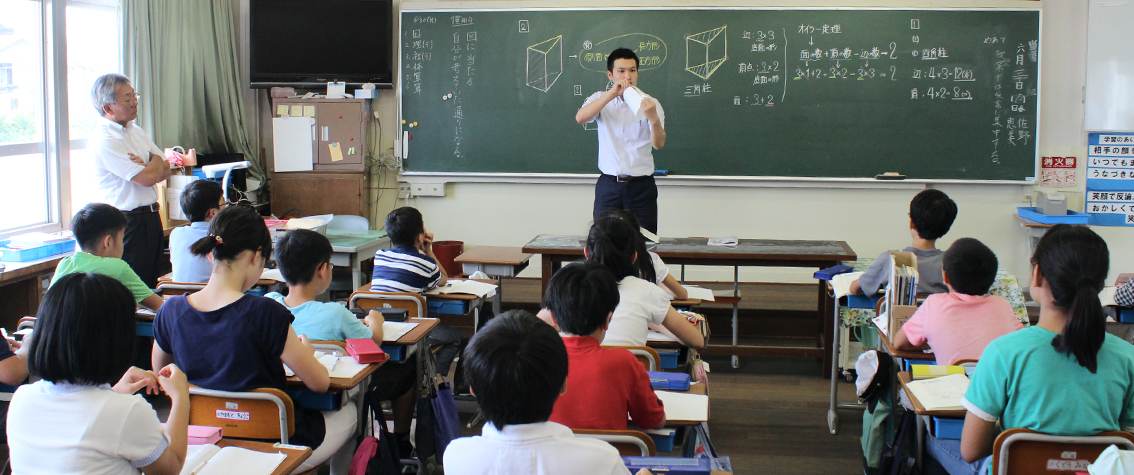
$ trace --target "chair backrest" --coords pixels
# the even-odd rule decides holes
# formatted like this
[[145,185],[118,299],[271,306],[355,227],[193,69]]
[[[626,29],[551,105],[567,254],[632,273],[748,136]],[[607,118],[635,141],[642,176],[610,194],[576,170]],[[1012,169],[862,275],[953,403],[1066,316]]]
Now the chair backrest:
[[427,310],[426,298],[418,293],[357,291],[351,295],[349,302],[351,308],[357,308],[368,310],[380,307],[404,309],[408,311],[408,318],[422,318],[427,316]]
[[328,229],[362,230],[370,230],[370,224],[368,219],[364,217],[355,215],[334,215],[334,216],[328,225]]
[[196,292],[204,288],[207,284],[203,283],[185,283],[168,281],[166,282],[159,282],[156,288],[156,294],[160,296],[168,296],[181,295]]
[[343,356],[348,355],[345,342],[341,341],[330,341],[318,340],[316,341],[310,341],[317,351],[321,351],[325,353],[332,354],[332,353],[338,356]]
[[602,345],[603,348],[620,348],[628,350],[643,364],[647,371],[659,371],[661,367],[660,357],[655,349],[645,346],[624,346]]
[[621,455],[634,456],[656,456],[656,450],[654,442],[646,433],[635,430],[607,430],[571,429],[577,437],[593,438],[606,441],[617,449]]
[[194,425],[221,427],[224,437],[264,439],[279,439],[283,443],[287,443],[290,436],[294,435],[295,430],[293,402],[289,396],[280,390],[272,388],[260,388],[245,392],[232,392],[211,390],[190,386],[190,409],[189,424]]
[[15,331],[20,331],[29,328],[34,328],[37,317],[31,316],[26,316],[19,319],[18,323]]
[[1105,432],[1092,436],[1056,436],[1019,428],[1015,428],[1001,433],[995,441],[989,473],[995,475],[1029,474],[1042,473],[1053,475],[1086,472],[1088,463],[1092,463],[1108,446],[1115,445],[1122,449],[1130,450],[1134,449],[1134,434],[1122,431]]

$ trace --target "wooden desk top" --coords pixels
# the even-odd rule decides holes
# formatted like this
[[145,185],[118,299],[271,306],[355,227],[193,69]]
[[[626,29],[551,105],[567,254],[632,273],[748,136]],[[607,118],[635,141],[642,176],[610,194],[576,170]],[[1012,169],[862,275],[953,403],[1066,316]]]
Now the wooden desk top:
[[[172,277],[172,273],[168,273],[158,278],[158,284],[166,283],[181,284],[195,285],[196,284],[204,285],[208,283],[187,283],[173,282]],[[274,285],[278,283],[284,283],[284,282],[271,279],[266,279],[260,278],[257,282],[256,286],[267,287]]]
[[513,247],[487,246],[477,246],[463,253],[455,258],[455,262],[460,263],[464,262],[486,264],[495,264],[517,266],[528,262],[532,254],[522,252],[521,248]]
[[697,306],[702,304],[702,299],[688,298],[686,299],[675,299],[671,301],[671,306],[676,307],[690,307]]
[[23,262],[2,262],[6,268],[0,274],[0,285],[4,285],[5,283],[43,274],[54,270],[62,259],[74,254],[74,252],[69,252],[31,261]]
[[914,412],[919,415],[950,418],[965,418],[967,413],[965,410],[947,410],[927,411],[908,388],[907,385],[912,382],[912,378],[909,372],[902,371],[898,373],[899,380],[903,389],[905,389],[906,394],[911,403],[914,407]]
[[222,438],[216,445],[220,447],[237,447],[264,453],[282,453],[287,457],[271,475],[286,475],[291,473],[312,455],[312,449],[308,447],[296,446],[280,447],[273,443]]
[[406,321],[409,323],[418,323],[418,326],[408,332],[396,341],[392,342],[383,342],[384,345],[410,346],[418,343],[431,331],[439,324],[438,318],[411,318]]
[[879,329],[875,327],[878,337],[884,348],[882,348],[893,357],[905,359],[922,360],[935,360],[935,355],[931,352],[925,352],[918,350],[908,351],[910,350],[894,350],[892,347],[888,337]]
[[[662,238],[660,243],[652,250],[664,259],[671,258],[735,260],[824,261],[837,261],[856,260],[857,256],[847,243],[842,241],[794,240],[739,239],[738,246],[710,246],[705,238]],[[582,236],[552,235],[539,235],[522,248],[522,252],[531,253],[582,256],[586,237]]]
[[[334,391],[349,390],[361,384],[363,380],[374,373],[377,369],[386,362],[379,363],[370,363],[352,378],[338,378],[334,377],[330,378],[330,382],[329,391]],[[304,388],[304,383],[296,376],[287,377],[287,383],[289,387]]]

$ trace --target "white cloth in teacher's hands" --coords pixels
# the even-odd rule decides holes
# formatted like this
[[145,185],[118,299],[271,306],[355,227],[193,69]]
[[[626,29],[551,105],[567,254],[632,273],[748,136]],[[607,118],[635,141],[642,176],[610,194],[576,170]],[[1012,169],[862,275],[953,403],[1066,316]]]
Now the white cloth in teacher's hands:
[[657,102],[653,97],[637,88],[636,86],[631,86],[623,92],[623,98],[626,103],[633,113],[636,119],[641,120],[645,120],[647,119],[642,106],[643,99],[649,99],[655,102],[655,107]]

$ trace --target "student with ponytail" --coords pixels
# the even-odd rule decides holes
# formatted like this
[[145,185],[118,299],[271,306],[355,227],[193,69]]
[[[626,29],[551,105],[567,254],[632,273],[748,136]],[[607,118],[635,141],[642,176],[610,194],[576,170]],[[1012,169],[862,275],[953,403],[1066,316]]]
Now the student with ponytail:
[[[287,364],[312,392],[326,392],[330,382],[328,371],[314,356],[314,348],[305,337],[297,336],[291,326],[294,317],[286,307],[272,299],[244,294],[257,282],[272,251],[272,240],[263,220],[251,207],[231,206],[216,214],[209,226],[209,235],[190,245],[190,251],[195,255],[207,257],[212,263],[212,272],[205,288],[197,292],[169,299],[156,316],[154,323],[155,341],[152,352],[152,363],[159,368],[174,362],[183,369],[190,383],[208,389],[227,391],[246,391],[257,388],[287,389],[283,364]],[[299,471],[312,469],[328,459],[337,450],[342,453],[331,461],[332,474],[345,473],[352,451],[343,443],[354,433],[357,409],[351,402],[338,411],[321,413],[295,406],[295,435],[288,440],[291,444],[311,446],[315,451]]]
[[612,271],[619,283],[620,302],[614,311],[609,327],[602,343],[606,345],[631,346],[645,346],[649,325],[656,325],[658,330],[667,330],[686,346],[698,348],[705,346],[705,341],[699,330],[670,305],[668,295],[653,283],[639,278],[640,272],[639,259],[648,259],[648,255],[642,255],[637,251],[641,236],[638,228],[617,217],[604,217],[595,221],[591,228],[584,251],[587,259],[603,264]]
[[640,230],[637,234],[636,252],[641,256],[649,256],[649,259],[638,259],[639,277],[644,280],[655,283],[676,299],[687,299],[688,291],[669,273],[669,269],[657,253],[648,251],[645,238],[641,233],[641,226],[637,217],[631,212],[625,209],[611,209],[603,213],[603,217],[613,217],[625,220],[632,228]]
[[1030,291],[1032,298],[1041,305],[1039,324],[1009,334],[992,341],[982,354],[962,403],[968,411],[959,445],[930,437],[927,451],[951,473],[981,473],[992,451],[992,444],[998,434],[997,421],[1002,429],[1025,428],[1054,435],[1081,436],[1134,427],[1134,346],[1105,332],[1105,317],[1098,296],[1108,272],[1110,254],[1103,239],[1086,227],[1056,225],[1040,240],[1033,255]]

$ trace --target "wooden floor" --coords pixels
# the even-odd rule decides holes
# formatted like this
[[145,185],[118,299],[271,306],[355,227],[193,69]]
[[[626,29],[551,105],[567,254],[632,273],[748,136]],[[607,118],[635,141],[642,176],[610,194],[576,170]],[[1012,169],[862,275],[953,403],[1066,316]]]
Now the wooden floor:
[[[732,369],[729,356],[711,355],[704,358],[710,365],[710,436],[720,454],[729,456],[735,474],[769,474],[850,475],[862,473],[861,453],[862,411],[840,410],[840,430],[836,436],[829,433],[826,420],[829,394],[829,381],[820,377],[820,363],[812,358],[740,357],[740,368]],[[749,338],[791,338],[790,321],[813,318],[802,314],[815,311],[815,287],[811,285],[769,284],[742,284],[742,328],[754,333],[769,326],[781,333],[777,335],[753,335]],[[507,279],[504,283],[504,310],[513,308],[538,309],[540,281],[532,279]],[[840,382],[840,401],[856,402],[853,383]],[[476,435],[481,431],[479,426],[465,430],[465,435]],[[730,288],[731,284],[717,284],[712,287]],[[718,334],[728,329],[713,329]],[[766,320],[780,320],[769,325]]]

